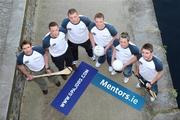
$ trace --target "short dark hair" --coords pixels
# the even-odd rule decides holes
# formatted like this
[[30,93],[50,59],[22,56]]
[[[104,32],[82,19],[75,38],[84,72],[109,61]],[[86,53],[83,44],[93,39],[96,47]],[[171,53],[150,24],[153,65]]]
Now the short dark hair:
[[49,27],[50,30],[50,27],[59,26],[58,23],[57,23],[53,21],[54,22],[50,22],[48,27]]
[[68,16],[74,14],[74,13],[78,13],[78,11],[74,8],[72,8],[68,10],[67,14]]
[[146,49],[150,51],[152,54],[153,50],[153,45],[149,43],[147,43],[143,45],[141,49],[142,51],[142,49]]
[[94,19],[99,18],[103,18],[104,20],[104,14],[100,12],[98,13],[96,13],[94,17]]
[[21,50],[22,49],[24,45],[29,44],[31,47],[32,45],[31,41],[25,40],[23,40],[20,45]]
[[129,41],[130,40],[130,36],[129,36],[128,32],[122,32],[120,35],[121,38],[125,38]]

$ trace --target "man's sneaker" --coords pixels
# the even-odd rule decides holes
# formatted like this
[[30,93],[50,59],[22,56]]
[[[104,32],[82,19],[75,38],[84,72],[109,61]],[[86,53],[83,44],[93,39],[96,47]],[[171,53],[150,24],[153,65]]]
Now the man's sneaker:
[[76,60],[77,61],[73,61],[73,64],[77,64],[78,61]]
[[91,58],[92,61],[95,61],[96,60],[96,56],[94,54]]
[[113,70],[112,66],[109,66],[108,71],[110,72],[114,71]]
[[62,80],[67,80],[68,76],[66,75],[62,75],[60,76],[64,79]]
[[59,80],[58,82],[54,84],[58,87],[62,86],[61,85],[60,81]]
[[136,85],[136,89],[137,87],[138,89],[142,87],[141,86],[140,83],[137,83]]
[[116,75],[117,73],[114,69],[111,73],[111,75]]
[[127,83],[129,80],[129,78],[125,77],[124,79],[124,83]]
[[98,62],[97,61],[95,65],[97,68],[101,66],[102,65]]
[[151,96],[150,99],[151,102],[154,102],[155,100],[155,98]]
[[48,90],[42,90],[43,94],[46,95],[48,94]]

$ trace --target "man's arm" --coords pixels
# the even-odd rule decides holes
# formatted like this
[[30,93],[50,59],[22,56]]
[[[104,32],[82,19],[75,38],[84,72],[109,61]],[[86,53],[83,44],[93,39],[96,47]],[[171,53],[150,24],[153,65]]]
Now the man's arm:
[[131,59],[129,60],[124,64],[123,65],[123,69],[129,65],[134,63],[137,62],[137,56],[133,55]]
[[117,33],[108,44],[105,48],[105,53],[107,49],[112,46],[113,42],[115,39],[119,39],[119,34]]
[[47,47],[45,50],[44,58],[45,62],[45,67],[46,69],[49,68],[49,59],[48,61],[49,57],[48,59],[49,51]]
[[160,80],[163,75],[163,70],[158,72],[157,72],[156,76],[154,78],[151,82],[151,84],[153,84],[157,81]]
[[50,69],[49,64],[49,56],[48,58],[49,54],[49,49],[47,47],[45,50],[44,59],[45,63],[45,67],[46,73],[51,73],[54,72]]
[[151,82],[146,84],[147,89],[148,88],[151,88],[152,87],[152,83],[153,84],[157,81],[161,79],[159,78],[161,78],[163,74],[163,70],[158,72],[157,73],[156,75]]
[[89,31],[89,36],[93,49],[95,46],[95,41],[92,33],[90,32]]
[[115,47],[113,47],[112,58],[111,62],[112,61],[111,63],[113,63],[115,59],[116,51]]
[[136,62],[135,65],[134,69],[135,68],[134,74],[138,76],[139,76],[139,64],[140,63]]
[[17,65],[17,67],[27,78],[27,80],[32,80],[33,78],[33,77],[27,70],[24,65]]

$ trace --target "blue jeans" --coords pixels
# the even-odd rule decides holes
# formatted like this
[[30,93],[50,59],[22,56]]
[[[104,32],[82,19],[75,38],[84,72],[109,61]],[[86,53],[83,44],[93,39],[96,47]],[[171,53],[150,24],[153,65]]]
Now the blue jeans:
[[110,46],[109,50],[108,48],[105,54],[105,55],[98,57],[98,62],[101,64],[105,62],[106,58],[107,58],[108,65],[111,66],[112,52],[112,48]]
[[156,93],[157,96],[158,91],[158,87],[157,82],[156,82],[152,85],[151,90]]
[[124,76],[126,77],[130,77],[132,74],[132,65],[128,65],[128,66],[124,68],[123,73]]

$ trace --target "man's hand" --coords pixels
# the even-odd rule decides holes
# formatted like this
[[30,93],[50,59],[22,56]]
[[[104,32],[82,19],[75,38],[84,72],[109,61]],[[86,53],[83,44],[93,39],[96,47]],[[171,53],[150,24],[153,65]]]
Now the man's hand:
[[151,89],[151,85],[148,81],[146,84],[146,87],[149,89]]
[[122,72],[127,66],[127,65],[128,64],[124,63],[122,68]]
[[46,72],[47,74],[48,72],[48,74],[53,72],[54,71],[49,68],[45,68]]
[[30,74],[26,76],[28,78],[25,78],[29,81],[33,79],[33,75]]
[[136,69],[134,72],[134,76],[135,75],[139,77],[139,73]]

